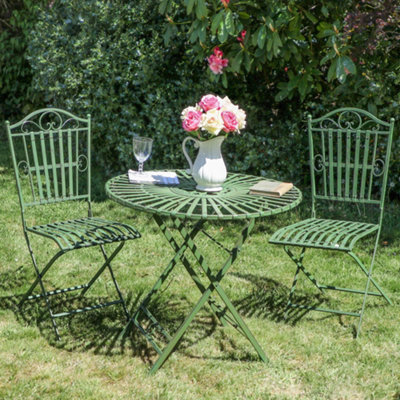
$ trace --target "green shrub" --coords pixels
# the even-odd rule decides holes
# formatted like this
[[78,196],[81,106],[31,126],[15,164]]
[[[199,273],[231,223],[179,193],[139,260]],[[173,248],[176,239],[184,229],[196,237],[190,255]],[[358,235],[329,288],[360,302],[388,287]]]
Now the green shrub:
[[44,93],[48,105],[68,109],[78,114],[91,113],[93,121],[93,138],[94,158],[106,173],[125,170],[136,165],[132,153],[132,138],[135,134],[153,137],[155,141],[153,155],[145,167],[176,167],[184,165],[180,144],[184,136],[180,123],[181,110],[211,88],[211,84],[199,74],[195,72],[187,61],[183,47],[183,41],[179,37],[170,48],[164,50],[160,29],[162,18],[150,3],[144,0],[127,3],[126,1],[74,0],[56,2],[51,10],[43,10],[33,34],[29,49],[29,57],[35,76],[36,89]]
[[[93,145],[95,162],[108,174],[124,171],[129,167],[137,166],[132,154],[131,138],[136,134],[154,137],[153,157],[146,163],[145,168],[183,168],[186,164],[180,146],[185,134],[180,123],[180,111],[198,100],[203,94],[214,93],[222,96],[227,95],[247,113],[247,126],[240,136],[231,137],[223,143],[223,153],[229,170],[291,180],[305,189],[309,182],[307,138],[305,116],[308,112],[318,116],[340,106],[361,106],[368,109],[374,84],[362,75],[350,74],[344,83],[319,77],[318,81],[325,89],[321,92],[315,87],[303,97],[296,86],[284,101],[276,101],[279,90],[276,83],[287,77],[278,55],[273,60],[274,66],[268,73],[268,63],[262,68],[243,73],[230,72],[228,88],[224,88],[222,81],[209,81],[207,63],[190,40],[185,29],[179,29],[173,24],[168,46],[164,42],[165,20],[151,1],[139,0],[130,3],[123,0],[108,1],[92,0],[57,0],[51,9],[43,8],[31,37],[29,48],[29,58],[33,71],[36,90],[44,95],[48,105],[68,109],[79,114],[90,112],[93,118]],[[379,106],[378,115],[385,119],[398,113],[386,100],[396,95],[396,85],[387,85],[387,70],[374,76],[379,80],[380,92],[374,94],[373,99],[383,94],[385,104]],[[186,9],[171,2],[176,20],[184,22]],[[301,11],[307,27],[317,35],[320,30],[307,15],[305,11]],[[396,183],[399,165],[391,169],[392,185]],[[330,13],[338,13],[337,7],[328,2]],[[302,60],[312,53],[308,48]],[[328,68],[323,64],[321,70]]]
[[0,0],[0,119],[18,118],[23,114],[31,111],[39,104],[41,104],[41,100],[33,90],[32,85],[32,75],[30,66],[26,58],[26,50],[27,44],[31,30],[35,24],[36,18],[36,10],[47,3],[43,0],[17,0],[13,1],[7,0]]

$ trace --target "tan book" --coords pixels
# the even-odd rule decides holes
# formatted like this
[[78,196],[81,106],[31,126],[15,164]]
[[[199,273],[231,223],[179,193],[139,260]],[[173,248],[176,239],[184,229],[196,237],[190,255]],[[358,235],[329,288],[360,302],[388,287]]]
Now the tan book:
[[276,197],[281,197],[293,187],[293,183],[274,181],[262,180],[257,183],[251,187],[249,193],[256,195],[262,195]]

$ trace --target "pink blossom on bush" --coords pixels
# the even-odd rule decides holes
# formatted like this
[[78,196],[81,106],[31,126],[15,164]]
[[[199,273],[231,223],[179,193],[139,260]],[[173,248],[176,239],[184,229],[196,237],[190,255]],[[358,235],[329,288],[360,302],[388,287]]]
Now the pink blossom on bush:
[[233,112],[229,111],[223,111],[221,114],[222,119],[224,124],[224,126],[223,130],[226,132],[233,132],[237,130],[238,130],[238,121],[235,114]]
[[206,112],[212,109],[219,109],[220,107],[220,103],[218,97],[210,94],[202,97],[199,103],[199,106]]
[[221,0],[221,2],[225,8],[227,7],[230,1],[231,0]]
[[229,60],[227,59],[223,59],[223,53],[217,46],[214,50],[214,54],[210,55],[208,58],[209,67],[214,74],[222,74],[223,67],[227,67]]
[[202,112],[200,111],[191,110],[186,113],[185,120],[184,118],[182,122],[182,126],[184,130],[190,132],[198,130],[200,126],[202,119]]

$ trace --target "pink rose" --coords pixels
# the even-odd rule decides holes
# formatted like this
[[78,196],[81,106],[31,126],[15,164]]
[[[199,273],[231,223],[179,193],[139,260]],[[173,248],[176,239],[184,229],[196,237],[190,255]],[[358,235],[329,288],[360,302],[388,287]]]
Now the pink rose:
[[202,97],[199,103],[200,107],[206,112],[212,109],[218,109],[220,108],[220,104],[219,100],[216,96],[212,95],[206,95]]
[[238,128],[238,121],[235,114],[233,112],[229,111],[223,111],[221,114],[222,119],[224,124],[224,126],[223,130],[226,132],[232,132],[237,130]]
[[214,74],[222,74],[222,72],[223,68],[228,66],[229,59],[223,59],[223,53],[217,46],[214,50],[214,54],[210,55],[207,59],[208,63],[209,63],[209,67]]
[[198,130],[199,129],[202,118],[202,112],[200,111],[188,111],[185,118],[182,122],[182,126],[184,130],[189,132]]

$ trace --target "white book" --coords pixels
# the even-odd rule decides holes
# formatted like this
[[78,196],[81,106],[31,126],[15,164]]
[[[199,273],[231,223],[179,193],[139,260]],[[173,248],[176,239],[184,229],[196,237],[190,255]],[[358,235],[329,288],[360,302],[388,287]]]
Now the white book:
[[132,170],[128,170],[128,177],[130,183],[143,184],[154,184],[171,185],[175,185],[179,184],[179,180],[177,174],[172,171],[145,171],[141,173],[137,171]]

